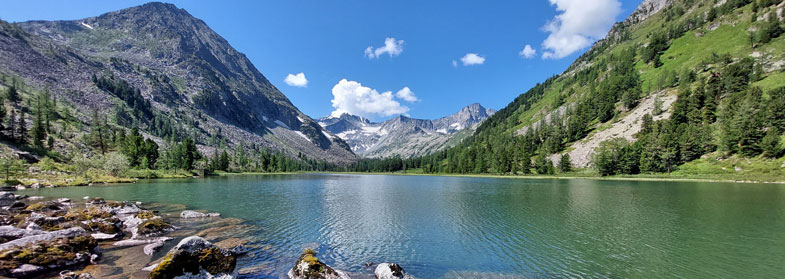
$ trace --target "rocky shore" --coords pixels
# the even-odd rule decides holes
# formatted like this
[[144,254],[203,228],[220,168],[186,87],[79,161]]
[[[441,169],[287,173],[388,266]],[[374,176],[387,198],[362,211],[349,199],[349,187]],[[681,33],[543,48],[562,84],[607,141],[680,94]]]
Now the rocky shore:
[[[164,216],[159,212],[143,208],[139,202],[118,202],[86,197],[79,201],[64,198],[47,200],[41,197],[33,197],[0,191],[0,277],[23,278],[52,278],[75,279],[106,278],[150,278],[154,279],[213,278],[229,279],[238,277],[237,261],[246,251],[246,240],[235,237],[243,227],[239,221],[220,218],[220,214],[174,208],[175,213]],[[335,269],[320,261],[315,251],[307,249],[292,266],[287,275],[292,279],[322,278],[327,279],[348,279],[357,275]],[[382,279],[411,278],[399,264],[381,263],[374,268],[374,277]],[[372,268],[372,264],[367,262],[366,267]],[[193,227],[183,228],[179,225]]]
[[[168,235],[179,229],[156,212],[142,208],[139,203],[107,201],[101,198],[87,198],[78,202],[67,199],[45,200],[40,197],[33,197],[0,191],[0,276],[16,278],[47,277],[74,278],[96,278],[89,272],[70,272],[74,270],[89,270],[88,266],[101,264],[105,252],[130,247],[141,247],[142,254],[150,256],[158,251],[174,238]],[[220,248],[199,236],[192,236],[184,239],[166,254],[159,263],[147,268],[148,278],[233,278],[237,256],[243,252],[242,241],[229,241],[234,245],[240,245],[229,249]],[[178,217],[186,219],[219,217],[218,213],[204,213],[186,210]]]

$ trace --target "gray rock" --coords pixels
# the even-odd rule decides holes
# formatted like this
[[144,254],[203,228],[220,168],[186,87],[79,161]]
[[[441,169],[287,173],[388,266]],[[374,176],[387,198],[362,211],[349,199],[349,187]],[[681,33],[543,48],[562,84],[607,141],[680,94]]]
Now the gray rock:
[[87,235],[87,231],[80,227],[75,227],[66,229],[28,236],[0,244],[0,250],[3,250],[11,248],[24,246],[30,243],[40,242],[44,241],[48,241],[59,238],[67,238],[79,236]]
[[0,192],[0,207],[8,206],[12,204],[16,201],[16,198],[14,194],[10,192]]
[[119,236],[118,234],[114,234],[98,233],[94,233],[90,235],[98,241],[107,240],[112,240],[118,238]]
[[186,210],[181,212],[180,217],[181,218],[185,219],[198,218],[219,217],[221,215],[218,213],[203,213],[191,210]]
[[143,247],[143,253],[146,255],[151,255],[158,250],[164,245],[164,242],[162,241],[158,242],[156,242],[148,244]]
[[316,257],[316,253],[312,249],[307,249],[298,259],[294,266],[287,274],[290,279],[308,279],[312,278],[333,279],[351,279],[344,271],[336,270],[320,261],[317,259],[315,262],[308,259]]
[[163,242],[171,240],[173,238],[167,237],[157,237],[159,238],[145,239],[147,240],[133,239],[123,240],[113,243],[113,246],[136,246],[146,244],[158,243],[159,242],[163,243]]
[[[180,241],[173,249],[168,252],[163,261],[169,263],[159,265],[152,270],[149,276],[150,279],[169,278],[175,277],[180,278],[233,278],[237,274],[234,270],[236,266],[236,256],[227,250],[218,247],[198,236],[191,236]],[[184,263],[198,263],[198,273],[193,273],[197,267],[191,266],[184,266]]]
[[12,239],[17,239],[37,235],[44,234],[47,232],[33,229],[32,230],[28,229],[21,229],[13,226],[7,225],[5,226],[0,226],[0,237],[7,240]]
[[40,266],[28,264],[23,264],[17,268],[12,270],[11,272],[11,276],[16,277],[26,277],[39,273],[44,270],[44,268]]
[[380,263],[376,268],[374,273],[377,279],[394,279],[411,278],[415,278],[406,274],[405,270],[399,265],[394,263]]

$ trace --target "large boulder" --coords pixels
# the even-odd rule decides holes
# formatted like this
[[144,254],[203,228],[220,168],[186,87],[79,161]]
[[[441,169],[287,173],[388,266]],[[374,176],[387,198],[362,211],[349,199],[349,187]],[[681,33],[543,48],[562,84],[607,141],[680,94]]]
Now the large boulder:
[[218,247],[200,237],[192,236],[182,240],[171,250],[164,257],[159,265],[152,270],[149,276],[150,279],[196,278],[220,278],[227,279],[235,277],[236,256],[227,250]]
[[316,252],[311,249],[306,249],[306,251],[301,255],[293,268],[288,273],[288,277],[291,279],[350,279],[350,277],[344,272],[336,270],[320,261],[316,256]]
[[376,268],[374,273],[377,279],[410,279],[415,277],[409,276],[401,266],[397,264],[393,263],[380,263]]
[[99,251],[97,241],[87,234],[85,230],[79,227],[29,236],[7,242],[0,245],[0,276],[17,277],[29,277],[88,264],[94,259],[98,258]]

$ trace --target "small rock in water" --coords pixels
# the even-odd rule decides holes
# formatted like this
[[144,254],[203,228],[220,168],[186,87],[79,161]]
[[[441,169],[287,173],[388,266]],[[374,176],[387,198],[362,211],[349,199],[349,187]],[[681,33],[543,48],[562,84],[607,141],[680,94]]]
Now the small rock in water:
[[293,268],[287,274],[290,279],[308,279],[313,278],[336,279],[351,279],[345,272],[336,270],[320,261],[316,256],[316,252],[311,249],[306,249],[306,251],[301,255]]
[[158,242],[156,242],[148,244],[143,247],[143,251],[145,255],[151,255],[158,250],[164,245],[164,242],[162,241]]
[[186,210],[181,212],[180,217],[184,219],[199,218],[218,217],[221,215],[218,213],[207,213],[207,214],[191,210]]
[[110,240],[114,239],[118,237],[118,234],[114,234],[98,233],[94,233],[90,235],[98,241],[105,240]]
[[409,276],[400,265],[393,263],[380,263],[375,270],[376,278],[381,279],[395,279],[410,278],[414,277]]
[[29,276],[33,274],[39,273],[43,271],[43,267],[35,265],[29,264],[22,264],[22,265],[15,269],[11,270],[11,275],[14,277],[25,277]]

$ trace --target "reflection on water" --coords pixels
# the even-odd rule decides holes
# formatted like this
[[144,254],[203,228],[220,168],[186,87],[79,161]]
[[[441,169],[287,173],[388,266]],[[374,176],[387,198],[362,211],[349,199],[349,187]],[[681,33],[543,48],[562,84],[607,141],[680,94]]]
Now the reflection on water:
[[254,250],[238,263],[246,278],[279,278],[285,274],[305,247],[316,248],[322,261],[364,277],[373,273],[363,265],[367,262],[397,262],[418,278],[560,278],[649,278],[665,277],[760,278],[779,277],[785,272],[785,185],[574,180],[546,180],[402,176],[339,175],[312,175],[234,176],[207,179],[157,180],[128,185],[27,190],[25,194],[76,198],[101,196],[107,199],[184,204],[191,208],[221,212],[222,216],[244,219],[251,229],[241,234],[252,238]]

